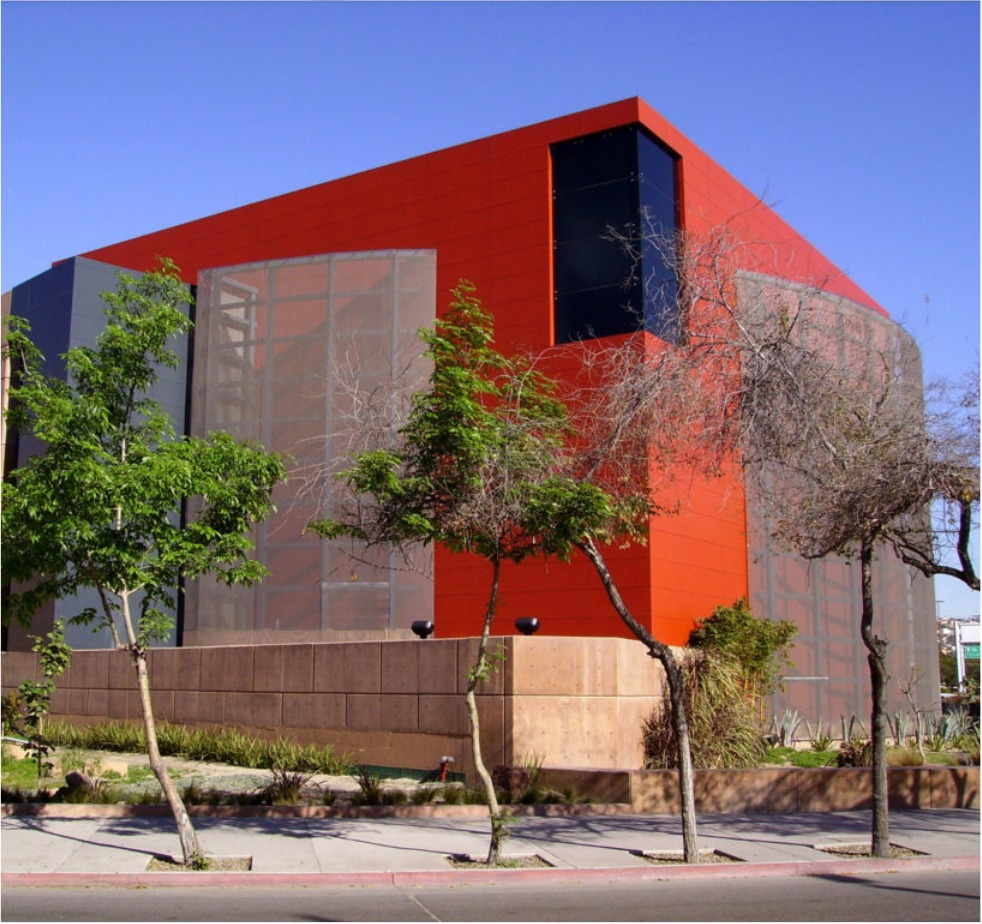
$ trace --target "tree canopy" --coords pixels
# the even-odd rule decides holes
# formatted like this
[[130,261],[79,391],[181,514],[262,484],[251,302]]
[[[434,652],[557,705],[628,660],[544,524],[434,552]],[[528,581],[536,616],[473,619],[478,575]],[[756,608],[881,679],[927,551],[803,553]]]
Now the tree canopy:
[[[166,634],[169,607],[182,580],[213,573],[226,582],[253,582],[266,572],[250,555],[249,528],[272,510],[271,488],[285,476],[279,457],[218,432],[203,438],[176,437],[171,420],[149,393],[162,368],[175,368],[179,360],[168,342],[191,327],[184,305],[189,297],[173,265],[164,261],[158,271],[136,279],[122,275],[117,292],[105,294],[107,325],[94,347],[74,347],[65,353],[66,380],[44,376],[40,357],[23,325],[15,324],[8,333],[7,349],[19,372],[10,393],[9,424],[39,440],[44,450],[13,471],[3,486],[3,568],[6,579],[23,583],[10,598],[3,617],[28,621],[44,599],[68,597],[84,586],[97,589],[106,606],[99,620],[114,625],[120,593],[140,592],[141,609],[133,641],[144,646]],[[188,501],[190,515],[182,522],[181,512]],[[98,616],[90,611],[82,617],[90,621]]]
[[419,332],[433,365],[429,386],[415,395],[395,448],[365,450],[338,476],[349,492],[333,514],[310,524],[312,529],[329,539],[347,535],[373,545],[439,541],[453,551],[474,553],[492,562],[521,561],[530,556],[570,557],[579,535],[603,528],[612,511],[604,491],[566,475],[561,464],[570,434],[566,407],[555,393],[555,385],[522,357],[506,358],[493,346],[493,319],[476,298],[472,284],[463,281],[456,286],[448,313],[432,329]]

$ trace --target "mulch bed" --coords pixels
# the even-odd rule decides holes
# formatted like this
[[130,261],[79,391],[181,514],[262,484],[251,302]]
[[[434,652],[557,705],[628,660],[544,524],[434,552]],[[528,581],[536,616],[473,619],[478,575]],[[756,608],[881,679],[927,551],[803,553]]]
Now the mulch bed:
[[[640,855],[646,860],[654,865],[675,864],[682,864],[686,862],[683,851],[643,851]],[[721,864],[742,862],[737,858],[712,850],[700,850],[699,855],[699,864]]]
[[502,858],[497,864],[490,865],[484,861],[465,854],[454,854],[447,857],[449,863],[453,868],[462,869],[496,869],[519,868],[552,868],[552,864],[535,855],[507,857]]
[[252,857],[207,857],[207,866],[200,870],[186,865],[182,862],[171,857],[155,856],[149,862],[146,868],[147,872],[199,872],[247,872],[252,870]]
[[[817,850],[838,856],[858,858],[872,858],[873,854],[869,843],[857,843],[853,844],[816,845]],[[927,855],[922,851],[891,844],[889,850],[889,859],[923,856]]]

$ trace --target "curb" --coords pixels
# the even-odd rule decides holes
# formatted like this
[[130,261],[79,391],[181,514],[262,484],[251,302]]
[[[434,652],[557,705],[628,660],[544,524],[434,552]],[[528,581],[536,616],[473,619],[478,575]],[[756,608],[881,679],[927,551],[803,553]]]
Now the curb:
[[684,865],[644,868],[518,869],[343,873],[165,872],[115,873],[0,873],[0,886],[15,888],[189,888],[222,888],[388,886],[399,888],[456,885],[502,885],[520,883],[627,882],[721,878],[760,878],[814,876],[853,876],[920,871],[979,871],[980,856],[931,857],[752,863]]
[[[375,819],[484,818],[488,816],[488,805],[437,805],[353,806],[222,806],[188,805],[186,809],[192,818],[253,818],[286,819],[306,818]],[[72,803],[1,803],[0,810],[1,817],[108,818],[172,817],[171,809],[166,804],[144,805]],[[629,804],[623,803],[588,804],[504,805],[514,817],[587,817],[636,815]]]

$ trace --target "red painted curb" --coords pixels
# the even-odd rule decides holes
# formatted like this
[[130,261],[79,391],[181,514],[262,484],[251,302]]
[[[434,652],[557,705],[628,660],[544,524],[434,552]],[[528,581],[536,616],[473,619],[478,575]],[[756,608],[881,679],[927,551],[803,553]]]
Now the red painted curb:
[[413,887],[456,885],[494,885],[524,882],[627,882],[714,878],[765,878],[781,876],[853,876],[895,872],[940,870],[953,871],[980,870],[980,856],[924,857],[889,859],[850,859],[844,860],[685,865],[632,868],[552,868],[345,873],[167,872],[109,873],[0,873],[0,884],[4,887],[148,888],[193,887],[215,888],[234,887],[250,888],[279,886],[302,887],[380,886]]

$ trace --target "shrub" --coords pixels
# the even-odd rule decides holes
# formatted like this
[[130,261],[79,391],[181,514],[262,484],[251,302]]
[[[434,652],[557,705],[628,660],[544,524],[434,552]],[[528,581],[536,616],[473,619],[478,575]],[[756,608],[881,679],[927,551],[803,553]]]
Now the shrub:
[[887,761],[889,766],[909,767],[920,766],[924,763],[923,757],[916,747],[897,747],[888,750],[887,755]]
[[63,621],[55,620],[52,630],[45,636],[30,636],[34,642],[31,650],[38,654],[39,667],[44,678],[41,682],[30,679],[22,681],[16,692],[5,699],[3,721],[5,734],[14,733],[22,735],[27,739],[25,750],[33,756],[36,763],[38,780],[44,776],[47,765],[45,761],[51,749],[51,743],[46,734],[47,718],[55,688],[54,678],[64,672],[70,664],[73,649],[65,642]]
[[18,804],[25,803],[50,803],[53,798],[53,794],[49,791],[44,789],[38,790],[33,788],[11,787],[3,787],[0,791],[0,800],[4,803]]
[[798,729],[806,720],[796,709],[786,708],[784,714],[779,718],[775,716],[771,722],[772,735],[781,747],[793,747]]
[[372,805],[403,805],[410,801],[407,793],[401,789],[386,789],[383,785],[381,776],[361,766],[356,775],[356,780],[359,786],[359,791],[353,798],[353,804],[365,806]]
[[790,663],[786,653],[798,630],[794,624],[786,620],[774,621],[753,616],[746,599],[739,599],[729,607],[718,606],[709,617],[699,622],[690,634],[688,642],[690,647],[712,652],[738,665],[745,690],[757,699],[772,693],[777,686],[781,670]]
[[411,800],[414,805],[424,805],[432,803],[438,794],[438,788],[433,786],[420,786],[414,792]]
[[979,765],[980,761],[980,733],[979,728],[977,725],[972,731],[965,735],[960,745],[965,753],[968,761],[972,765]]
[[163,792],[158,788],[146,787],[135,801],[135,805],[159,805],[163,800]]
[[360,790],[353,799],[355,805],[383,805],[383,797],[382,778],[377,774],[373,773],[360,766],[355,777]]
[[455,805],[464,804],[464,788],[458,785],[445,785],[442,789],[442,794],[443,802],[448,805]]
[[941,751],[961,747],[963,743],[972,741],[972,735],[977,733],[978,727],[967,710],[963,708],[957,708],[945,714],[927,716],[925,723],[925,737],[928,748],[933,751]]
[[102,779],[94,779],[81,786],[67,786],[59,790],[55,795],[55,801],[67,803],[86,804],[113,804],[121,799],[121,795],[117,787]]
[[4,736],[14,736],[19,730],[19,726],[22,719],[22,704],[20,694],[15,690],[3,696],[0,702],[0,720],[2,720],[2,731]]
[[544,755],[536,751],[532,751],[531,753],[522,757],[519,762],[519,765],[528,775],[529,784],[530,788],[536,788],[539,780],[544,762]]
[[834,738],[829,730],[823,730],[821,721],[819,721],[816,732],[812,733],[809,726],[809,734],[810,746],[813,751],[820,752],[826,752],[830,750],[834,742]]

